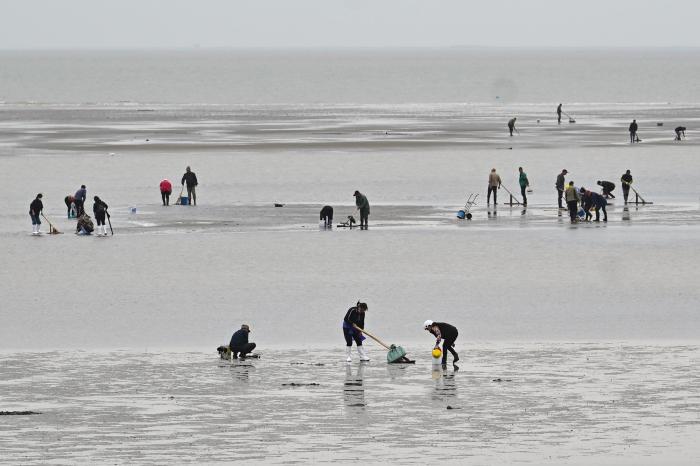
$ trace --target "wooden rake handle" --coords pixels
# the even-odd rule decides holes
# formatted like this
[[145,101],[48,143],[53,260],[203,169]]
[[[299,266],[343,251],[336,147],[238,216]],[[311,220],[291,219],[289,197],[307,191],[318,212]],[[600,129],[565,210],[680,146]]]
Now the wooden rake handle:
[[378,338],[367,331],[366,330],[359,327],[355,324],[353,324],[353,327],[368,336],[387,349],[391,350],[390,346],[387,345]]

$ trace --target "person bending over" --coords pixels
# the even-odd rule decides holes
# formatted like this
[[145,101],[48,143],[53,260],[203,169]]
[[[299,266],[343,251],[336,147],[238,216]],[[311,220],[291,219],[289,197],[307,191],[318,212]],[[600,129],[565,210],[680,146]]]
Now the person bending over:
[[245,359],[246,355],[250,353],[255,349],[256,345],[255,343],[249,342],[249,334],[251,331],[249,325],[243,324],[239,330],[232,335],[229,346],[231,353],[231,358],[234,359],[238,358]]
[[615,196],[612,193],[616,186],[615,184],[609,181],[597,181],[597,185],[601,186],[602,187],[603,195],[607,198],[613,198],[614,200]]
[[359,329],[364,329],[364,324],[365,314],[368,309],[368,304],[358,301],[355,306],[351,307],[346,313],[344,318],[342,327],[346,345],[346,361],[351,363],[351,354],[352,342],[355,342],[358,354],[361,362],[370,360],[363,345],[364,336]]
[[333,208],[330,206],[326,205],[321,209],[320,214],[320,220],[324,221],[324,224],[325,228],[330,228],[332,227],[333,217]]
[[459,357],[454,348],[454,343],[458,336],[458,332],[457,328],[450,324],[442,322],[434,322],[428,319],[424,324],[424,329],[435,336],[436,338],[435,348],[439,348],[441,340],[443,342],[442,349],[442,365],[446,367],[447,359],[447,350],[453,355],[453,365],[459,361]]

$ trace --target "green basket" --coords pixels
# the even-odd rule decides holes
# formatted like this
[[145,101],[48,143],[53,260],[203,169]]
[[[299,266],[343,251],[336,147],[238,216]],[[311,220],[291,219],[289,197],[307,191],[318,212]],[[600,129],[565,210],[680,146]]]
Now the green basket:
[[389,352],[387,354],[387,359],[388,363],[393,363],[402,358],[406,355],[406,354],[405,350],[401,347],[399,346],[391,345]]

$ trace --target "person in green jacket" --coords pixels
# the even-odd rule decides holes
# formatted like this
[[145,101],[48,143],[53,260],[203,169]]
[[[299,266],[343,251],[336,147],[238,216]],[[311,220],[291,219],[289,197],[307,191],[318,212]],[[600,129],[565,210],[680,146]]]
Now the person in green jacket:
[[519,183],[523,200],[523,206],[527,206],[527,202],[526,189],[529,188],[529,181],[527,175],[524,171],[522,167],[519,167]]
[[368,201],[365,195],[356,190],[354,194],[356,206],[360,212],[360,225],[361,229],[367,229],[368,225],[368,217],[370,213],[370,206]]

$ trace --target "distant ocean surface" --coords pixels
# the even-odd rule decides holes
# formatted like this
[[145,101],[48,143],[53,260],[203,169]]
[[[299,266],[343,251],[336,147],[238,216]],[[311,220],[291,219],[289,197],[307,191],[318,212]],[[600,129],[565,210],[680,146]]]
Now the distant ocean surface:
[[330,50],[212,49],[133,51],[0,51],[0,103],[97,104],[118,103],[187,104],[325,104],[480,103],[488,104],[549,103],[700,103],[700,49],[614,49],[610,50],[576,49],[454,49],[336,49]]

